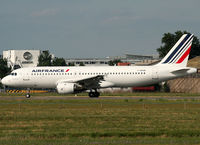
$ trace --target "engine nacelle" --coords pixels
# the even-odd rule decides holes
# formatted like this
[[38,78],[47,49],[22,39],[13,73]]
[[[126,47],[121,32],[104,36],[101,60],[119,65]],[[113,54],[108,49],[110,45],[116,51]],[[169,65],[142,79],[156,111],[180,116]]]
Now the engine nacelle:
[[82,90],[82,87],[77,84],[73,83],[58,83],[57,86],[57,92],[61,94],[67,94],[79,92]]

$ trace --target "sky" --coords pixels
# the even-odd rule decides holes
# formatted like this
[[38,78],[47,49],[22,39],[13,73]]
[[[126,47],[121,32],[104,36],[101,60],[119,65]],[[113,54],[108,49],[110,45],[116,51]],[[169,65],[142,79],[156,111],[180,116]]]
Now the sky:
[[173,33],[178,30],[185,30],[200,38],[200,1],[198,0],[0,0],[0,55],[3,50],[16,49],[31,49],[48,50],[57,57],[70,58],[91,58],[113,56],[122,56],[127,53],[139,55],[156,55],[157,53],[156,49],[162,45],[161,41],[163,34],[168,32]]

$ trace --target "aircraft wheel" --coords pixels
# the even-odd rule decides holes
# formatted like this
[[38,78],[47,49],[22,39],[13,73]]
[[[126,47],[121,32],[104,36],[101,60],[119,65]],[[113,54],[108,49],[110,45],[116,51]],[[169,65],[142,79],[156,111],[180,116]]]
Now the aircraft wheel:
[[30,94],[26,94],[26,98],[30,98],[32,96]]
[[100,95],[100,93],[98,92],[93,93],[96,95],[94,96],[98,98]]
[[99,92],[89,92],[89,97],[92,98],[98,98],[100,94]]
[[95,92],[89,92],[89,94],[88,94],[90,98],[93,98],[95,96],[94,93]]

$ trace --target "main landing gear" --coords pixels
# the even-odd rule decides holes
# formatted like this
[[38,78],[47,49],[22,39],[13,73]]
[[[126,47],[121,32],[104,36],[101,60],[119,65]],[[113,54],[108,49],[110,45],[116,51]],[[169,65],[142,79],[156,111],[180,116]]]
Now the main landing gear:
[[90,91],[89,94],[88,94],[90,98],[98,98],[100,95],[99,91],[98,93],[97,90],[93,91],[95,92]]

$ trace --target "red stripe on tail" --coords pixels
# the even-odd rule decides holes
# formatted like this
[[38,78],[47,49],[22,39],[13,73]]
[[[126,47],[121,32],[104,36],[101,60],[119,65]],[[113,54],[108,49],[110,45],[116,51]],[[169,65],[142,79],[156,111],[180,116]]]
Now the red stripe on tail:
[[188,49],[182,56],[176,63],[182,63],[187,56],[189,55],[191,49],[191,45]]

